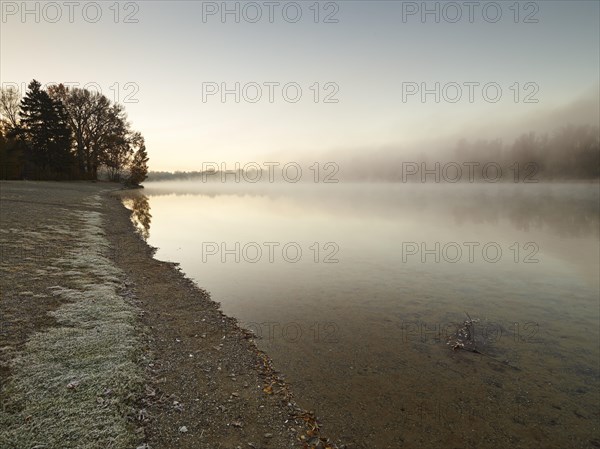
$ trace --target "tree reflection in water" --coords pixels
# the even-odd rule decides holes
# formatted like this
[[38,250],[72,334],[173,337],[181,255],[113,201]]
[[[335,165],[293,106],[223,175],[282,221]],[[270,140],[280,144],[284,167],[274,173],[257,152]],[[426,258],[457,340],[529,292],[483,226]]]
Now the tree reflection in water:
[[150,212],[150,204],[147,196],[138,192],[137,194],[123,200],[125,206],[132,211],[131,219],[140,235],[146,240],[149,238],[150,227],[152,216]]

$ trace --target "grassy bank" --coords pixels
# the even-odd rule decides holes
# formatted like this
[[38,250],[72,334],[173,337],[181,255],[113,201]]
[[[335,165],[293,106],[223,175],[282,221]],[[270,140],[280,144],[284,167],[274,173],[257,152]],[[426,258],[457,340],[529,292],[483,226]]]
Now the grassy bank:
[[[140,355],[135,307],[126,299],[123,274],[107,257],[108,243],[104,235],[100,193],[88,189],[64,199],[54,185],[50,184],[50,192],[41,199],[36,189],[24,189],[25,184],[2,184],[2,202],[3,218],[1,240],[3,251],[1,266],[3,274],[2,303],[18,298],[42,303],[49,299],[60,305],[47,312],[52,320],[52,326],[32,332],[24,344],[15,343],[3,349],[11,352],[8,379],[3,378],[0,417],[0,448],[132,448],[139,439],[128,416],[133,414],[132,402],[143,385],[143,377],[138,362]],[[44,226],[45,214],[59,214],[61,222]],[[52,250],[53,245],[61,245],[60,251]],[[36,224],[38,229],[27,229]]]

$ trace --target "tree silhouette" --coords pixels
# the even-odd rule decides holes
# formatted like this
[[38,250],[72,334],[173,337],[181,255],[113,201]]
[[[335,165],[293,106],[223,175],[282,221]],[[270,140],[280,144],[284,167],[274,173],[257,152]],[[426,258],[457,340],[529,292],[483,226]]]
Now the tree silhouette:
[[16,88],[8,87],[10,88],[0,88],[0,130],[6,135],[18,127],[20,108],[20,95]]
[[137,186],[139,185],[147,178],[148,168],[147,164],[149,159],[147,155],[145,144],[143,139],[143,137],[139,143],[139,148],[135,153],[132,161],[130,167],[130,175],[127,183]]
[[49,87],[48,91],[44,90],[40,82],[32,80],[25,95],[21,100],[18,91],[12,88],[0,89],[0,179],[34,178],[39,179],[97,179],[100,167],[106,167],[111,181],[119,181],[124,172],[129,171],[131,183],[137,185],[146,178],[148,158],[142,135],[132,130],[123,106],[112,102],[102,94],[84,89],[66,87],[62,84]]
[[37,178],[41,177],[58,178],[65,177],[71,169],[72,155],[70,150],[72,137],[70,128],[68,124],[68,115],[61,101],[53,99],[41,88],[41,84],[34,79],[29,85],[27,93],[21,102],[20,120],[18,134],[23,137],[27,145],[28,158],[33,165]]

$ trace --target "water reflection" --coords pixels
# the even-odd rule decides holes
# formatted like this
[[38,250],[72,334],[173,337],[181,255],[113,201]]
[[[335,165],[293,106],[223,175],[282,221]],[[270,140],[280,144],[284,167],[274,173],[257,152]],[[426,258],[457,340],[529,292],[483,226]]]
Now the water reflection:
[[284,197],[287,203],[295,204],[305,212],[309,212],[317,206],[324,214],[354,216],[358,214],[384,218],[397,218],[409,213],[451,217],[455,225],[462,225],[468,223],[485,223],[496,224],[503,219],[508,220],[514,229],[523,231],[546,230],[560,237],[600,237],[600,217],[598,212],[600,195],[599,186],[588,184],[566,185],[541,184],[524,186],[516,185],[451,186],[399,184],[395,185],[349,184],[323,187],[303,186],[294,189],[288,185],[267,186],[257,185],[234,186],[179,182],[157,182],[148,184],[146,191],[151,196],[171,195],[176,196],[200,195],[212,199],[233,195],[244,198],[264,197],[275,200]]
[[139,192],[132,193],[129,193],[123,197],[123,202],[126,207],[132,211],[131,219],[143,239],[147,241],[150,234],[150,227],[152,216],[150,212],[150,204],[147,196]]
[[[599,194],[597,185],[461,186],[411,185],[243,186],[172,183],[149,183],[144,191],[154,213],[149,243],[158,248],[157,258],[180,262],[182,269],[221,302],[224,311],[264,337],[258,341],[293,385],[302,405],[317,409],[327,433],[361,448],[412,447],[585,447],[592,444],[597,416],[598,374],[598,344]],[[431,250],[436,242],[495,242],[505,250],[504,258],[497,263],[464,260],[454,263],[416,256],[403,261],[402,242],[424,243]],[[231,252],[249,242],[298,243],[306,254],[297,264],[283,259],[252,261]],[[465,318],[465,311],[480,323],[483,356],[452,351],[445,340]],[[338,263],[314,262],[315,248],[323,249],[328,241],[339,245]],[[529,241],[538,245],[537,263],[523,263],[523,254],[514,262],[515,241],[522,252]],[[215,252],[224,244],[230,255],[203,253],[207,242]],[[533,437],[530,428],[539,429]]]

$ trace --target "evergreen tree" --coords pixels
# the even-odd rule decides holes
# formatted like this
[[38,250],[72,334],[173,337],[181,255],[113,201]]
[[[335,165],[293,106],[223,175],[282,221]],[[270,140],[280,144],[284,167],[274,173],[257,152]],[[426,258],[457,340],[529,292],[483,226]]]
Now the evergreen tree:
[[28,86],[28,91],[21,102],[21,112],[20,133],[27,143],[29,158],[37,172],[37,177],[63,177],[70,172],[72,162],[71,145],[72,140],[70,128],[68,124],[68,115],[61,101],[50,97],[38,81],[34,80]]

